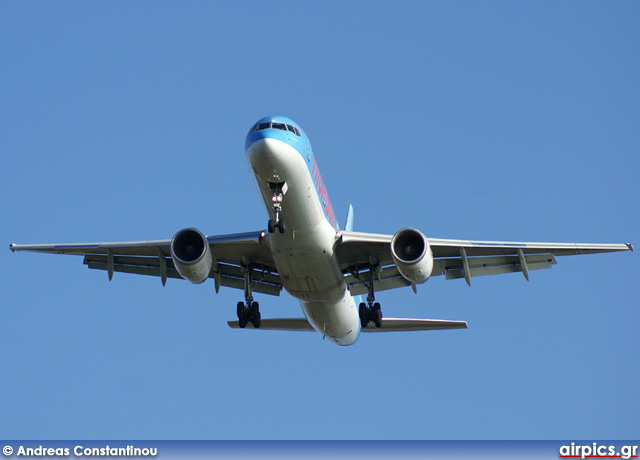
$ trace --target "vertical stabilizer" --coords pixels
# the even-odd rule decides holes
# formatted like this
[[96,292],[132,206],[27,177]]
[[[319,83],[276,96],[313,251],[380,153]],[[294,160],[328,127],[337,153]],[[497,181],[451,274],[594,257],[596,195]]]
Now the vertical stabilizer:
[[354,215],[353,205],[349,204],[348,212],[347,214],[345,226],[345,231],[353,231]]

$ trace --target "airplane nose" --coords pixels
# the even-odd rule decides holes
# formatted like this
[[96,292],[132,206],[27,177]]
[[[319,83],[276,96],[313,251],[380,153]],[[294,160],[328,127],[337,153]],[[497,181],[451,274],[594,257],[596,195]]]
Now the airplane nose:
[[269,129],[263,129],[259,130],[251,130],[248,134],[245,140],[245,151],[248,151],[251,145],[264,139],[269,139],[267,138],[273,137]]
[[247,156],[250,163],[255,167],[260,167],[268,165],[281,164],[286,154],[286,149],[287,145],[280,141],[265,136],[255,141],[247,148]]

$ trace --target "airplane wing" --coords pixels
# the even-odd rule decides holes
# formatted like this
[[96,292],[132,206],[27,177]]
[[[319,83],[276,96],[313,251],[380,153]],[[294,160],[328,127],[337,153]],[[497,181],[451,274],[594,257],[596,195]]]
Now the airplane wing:
[[[120,272],[154,276],[160,277],[164,286],[167,278],[183,279],[174,266],[170,253],[170,239],[164,240],[106,243],[53,244],[45,245],[24,245],[14,244],[10,245],[10,250],[42,253],[84,255],[84,263],[88,268],[108,271],[110,280],[114,272]],[[243,266],[251,266],[253,271],[252,278],[255,284],[254,291],[277,296],[283,288],[269,248],[264,240],[265,234],[261,231],[213,236],[207,236],[206,238],[217,263],[209,276],[216,281],[216,291],[222,286],[244,289],[244,275]]]
[[[295,331],[314,332],[315,331],[309,322],[304,318],[279,318],[275,319],[262,319],[259,330]],[[229,328],[240,329],[239,321],[228,321]],[[256,329],[252,323],[248,323],[245,329]]]
[[[434,266],[431,276],[444,275],[446,279],[464,278],[469,286],[472,277],[516,272],[522,272],[528,281],[530,271],[549,268],[556,263],[555,256],[601,253],[633,250],[632,244],[593,244],[505,242],[442,239],[427,238],[434,257]],[[393,235],[388,235],[343,231],[339,239],[335,250],[352,295],[367,294],[370,277],[370,266],[374,266],[375,291],[379,291],[412,285],[409,281],[402,277],[394,263],[391,255],[390,246]]]
[[[461,329],[467,329],[467,323],[463,321],[457,321],[422,319],[398,318],[382,318],[382,327],[378,328],[372,323],[365,328],[360,329],[363,332],[400,332],[430,330]],[[261,330],[296,331],[315,331],[310,324],[305,318],[280,318],[278,319],[262,319],[260,329]],[[232,328],[236,329],[240,327],[238,321],[228,321],[228,325]],[[252,324],[248,324],[246,329],[256,329]]]

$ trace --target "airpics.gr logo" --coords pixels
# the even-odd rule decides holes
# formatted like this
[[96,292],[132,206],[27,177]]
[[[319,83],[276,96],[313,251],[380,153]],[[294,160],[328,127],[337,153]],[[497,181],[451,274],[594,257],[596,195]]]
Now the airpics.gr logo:
[[626,445],[619,448],[613,445],[599,445],[595,442],[588,445],[577,445],[573,442],[569,445],[561,446],[559,450],[559,458],[592,458],[596,457],[601,458],[610,457],[614,458],[629,459],[638,457],[637,452],[638,446]]

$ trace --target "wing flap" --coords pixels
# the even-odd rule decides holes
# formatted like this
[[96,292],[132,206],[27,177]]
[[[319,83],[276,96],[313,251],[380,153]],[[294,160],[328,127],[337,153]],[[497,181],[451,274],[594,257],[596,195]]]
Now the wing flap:
[[[518,256],[497,256],[493,257],[472,257],[468,258],[471,277],[510,273],[523,272],[522,266]],[[461,259],[440,259],[440,266],[441,273],[445,273],[446,280],[465,278],[464,268]],[[526,266],[529,271],[549,268],[556,263],[555,257],[550,254],[540,254],[524,256]]]
[[[149,266],[145,265],[128,265],[114,264],[113,271],[115,272],[144,275],[160,277],[161,275],[161,271],[160,267]],[[108,264],[99,262],[88,261],[84,263],[91,269],[109,271]],[[167,268],[166,276],[169,278],[179,279],[183,279],[178,272],[174,269]]]
[[[375,292],[410,286],[412,284],[400,275],[395,277],[386,279],[379,281],[374,282]],[[352,296],[368,294],[368,288],[366,284],[361,282],[357,282],[348,286],[349,291]]]
[[[399,271],[395,265],[374,269],[374,286],[376,292],[408,286],[410,286],[410,282],[400,275]],[[352,270],[345,278],[348,288],[352,296],[364,294],[368,294],[368,285],[370,278],[370,269],[360,271]]]
[[[113,256],[113,271],[117,272],[162,277],[160,257],[132,256]],[[271,271],[265,271],[254,268],[252,274],[253,283],[252,287],[253,291],[270,295],[279,296],[282,288],[279,276]],[[218,264],[218,272],[212,272],[208,278],[218,278],[221,286],[244,290],[244,275],[241,267],[225,264]],[[108,256],[97,254],[87,254],[84,258],[84,263],[88,268],[109,271]],[[166,278],[183,279],[175,268],[171,257],[165,257]]]

